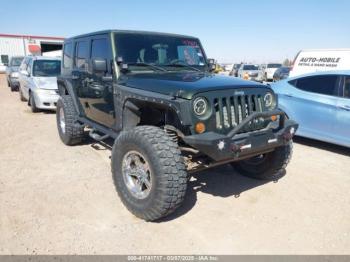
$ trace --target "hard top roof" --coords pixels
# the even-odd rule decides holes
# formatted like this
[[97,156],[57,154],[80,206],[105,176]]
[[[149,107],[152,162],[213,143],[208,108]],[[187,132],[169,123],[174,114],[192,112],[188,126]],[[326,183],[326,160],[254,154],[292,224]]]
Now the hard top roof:
[[148,31],[127,30],[122,30],[112,29],[108,29],[110,30],[105,30],[88,33],[75,36],[67,38],[65,41],[69,41],[76,38],[86,37],[96,35],[102,34],[119,33],[141,34],[158,35],[169,36],[178,37],[193,38],[197,39],[197,37],[192,36],[184,35],[169,33],[156,32]]

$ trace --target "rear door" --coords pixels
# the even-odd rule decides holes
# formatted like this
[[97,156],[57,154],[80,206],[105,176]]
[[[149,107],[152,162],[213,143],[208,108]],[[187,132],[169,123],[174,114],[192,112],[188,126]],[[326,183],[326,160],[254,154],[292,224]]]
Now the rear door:
[[88,61],[90,49],[89,48],[90,44],[90,40],[87,36],[86,38],[79,38],[75,40],[74,47],[74,57],[73,61],[72,80],[76,94],[85,113],[85,115],[88,115],[90,110],[88,102],[91,95],[89,92],[88,85],[89,78],[88,69]]
[[[87,89],[89,93],[88,103],[89,107],[88,117],[93,120],[108,127],[114,126],[115,122],[115,116],[113,100],[112,70],[112,50],[109,39],[108,34],[92,36],[90,44],[91,46],[90,50],[89,67],[88,74],[89,80],[87,84]],[[103,60],[106,62],[107,67],[105,72],[93,72],[93,64],[92,62],[94,59]]]
[[338,140],[342,142],[340,143],[345,145],[350,146],[350,76],[345,76],[341,84],[340,93],[340,97],[337,102],[337,110],[336,119],[335,136],[337,136]]
[[299,134],[306,136],[326,140],[330,140],[334,137],[335,119],[337,108],[337,92],[340,78],[336,75],[322,75],[318,76],[304,77],[288,82],[295,87],[294,91],[284,94],[288,97],[289,105],[293,110],[293,116],[300,125]]

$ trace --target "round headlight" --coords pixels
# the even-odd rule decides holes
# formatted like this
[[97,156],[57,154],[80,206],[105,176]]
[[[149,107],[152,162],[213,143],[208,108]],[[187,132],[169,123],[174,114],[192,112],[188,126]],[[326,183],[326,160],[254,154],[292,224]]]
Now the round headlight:
[[263,100],[264,100],[265,107],[270,109],[275,107],[275,103],[276,103],[274,95],[272,93],[268,92],[269,93],[266,93]]
[[193,109],[196,115],[198,116],[202,116],[207,112],[208,108],[208,104],[207,100],[203,97],[198,97],[194,100],[193,105]]

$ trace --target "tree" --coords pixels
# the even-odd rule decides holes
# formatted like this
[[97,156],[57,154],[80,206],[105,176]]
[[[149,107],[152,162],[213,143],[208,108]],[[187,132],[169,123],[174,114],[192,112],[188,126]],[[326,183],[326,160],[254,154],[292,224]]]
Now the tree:
[[291,62],[288,58],[284,60],[283,65],[286,66],[290,66],[291,64]]

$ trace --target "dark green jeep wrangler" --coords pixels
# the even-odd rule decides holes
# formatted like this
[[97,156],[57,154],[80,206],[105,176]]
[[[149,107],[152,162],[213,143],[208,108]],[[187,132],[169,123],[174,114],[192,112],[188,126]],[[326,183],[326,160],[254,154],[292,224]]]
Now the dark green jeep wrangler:
[[115,140],[112,152],[112,173],[117,191],[123,203],[134,215],[149,221],[156,220],[173,212],[184,201],[189,173],[219,165],[230,163],[241,174],[260,179],[274,179],[279,176],[288,163],[292,153],[292,138],[298,126],[294,121],[287,119],[284,113],[277,109],[277,97],[268,86],[231,77],[212,74],[214,62],[207,58],[199,40],[195,37],[159,33],[114,30],[86,34],[65,40],[61,76],[57,78],[60,96],[57,106],[57,125],[60,138],[67,146],[81,143],[87,133],[96,140],[101,141],[111,137]]

